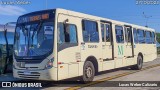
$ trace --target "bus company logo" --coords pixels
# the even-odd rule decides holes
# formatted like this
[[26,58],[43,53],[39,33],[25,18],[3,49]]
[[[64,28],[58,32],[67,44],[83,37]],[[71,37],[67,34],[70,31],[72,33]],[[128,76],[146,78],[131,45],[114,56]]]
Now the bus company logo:
[[2,87],[11,87],[11,82],[2,82]]
[[124,53],[124,51],[123,46],[118,46],[118,55],[123,55]]

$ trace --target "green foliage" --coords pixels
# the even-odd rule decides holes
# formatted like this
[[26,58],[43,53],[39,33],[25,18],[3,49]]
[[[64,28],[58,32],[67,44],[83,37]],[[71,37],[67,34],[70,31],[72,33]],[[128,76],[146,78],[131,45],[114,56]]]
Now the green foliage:
[[157,47],[157,54],[160,54],[160,47]]
[[158,43],[160,43],[160,33],[156,33],[156,38]]

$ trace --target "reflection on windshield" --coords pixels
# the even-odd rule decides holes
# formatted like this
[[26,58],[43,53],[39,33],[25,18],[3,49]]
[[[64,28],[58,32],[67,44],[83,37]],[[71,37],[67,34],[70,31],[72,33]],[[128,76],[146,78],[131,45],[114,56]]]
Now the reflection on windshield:
[[53,30],[54,32],[53,22],[42,22],[44,23],[30,24],[26,25],[22,24],[23,25],[18,25],[16,28],[15,39],[15,43],[14,48],[16,56],[39,56],[44,55],[52,51],[53,49]]

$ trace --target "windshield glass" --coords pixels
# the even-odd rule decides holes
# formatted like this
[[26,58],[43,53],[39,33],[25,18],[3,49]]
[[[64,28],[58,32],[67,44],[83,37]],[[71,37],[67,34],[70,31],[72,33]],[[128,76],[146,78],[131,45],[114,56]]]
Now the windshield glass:
[[47,22],[40,21],[36,23],[23,24],[17,25],[15,34],[15,38],[14,51],[16,56],[40,56],[45,55],[51,52],[52,52],[53,48],[53,37],[54,28],[53,24],[55,23],[51,22],[47,21]]

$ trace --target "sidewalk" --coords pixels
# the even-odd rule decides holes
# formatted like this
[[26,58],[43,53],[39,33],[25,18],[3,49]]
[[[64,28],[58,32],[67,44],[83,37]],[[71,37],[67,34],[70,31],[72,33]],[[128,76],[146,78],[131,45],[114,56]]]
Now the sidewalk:
[[6,73],[8,74],[4,74],[0,75],[0,82],[5,81],[17,81],[22,79],[20,79],[14,78],[12,73]]

